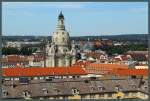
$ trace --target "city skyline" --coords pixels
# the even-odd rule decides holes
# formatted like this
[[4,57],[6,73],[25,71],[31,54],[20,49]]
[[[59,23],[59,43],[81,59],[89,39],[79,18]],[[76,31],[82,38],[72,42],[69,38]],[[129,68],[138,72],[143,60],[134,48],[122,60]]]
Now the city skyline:
[[47,36],[51,36],[54,31],[55,33],[57,21],[57,17],[60,11],[62,11],[64,15],[65,19],[66,30],[70,32],[70,36],[77,36],[108,35],[129,34],[147,34],[148,32],[148,3],[135,3],[131,2],[127,3],[105,3],[101,2],[97,3],[73,3],[69,2],[63,3],[34,3],[30,2],[32,3],[3,3],[2,6],[2,23],[3,35],[12,35],[10,36],[17,35],[35,35],[40,36],[42,35]]

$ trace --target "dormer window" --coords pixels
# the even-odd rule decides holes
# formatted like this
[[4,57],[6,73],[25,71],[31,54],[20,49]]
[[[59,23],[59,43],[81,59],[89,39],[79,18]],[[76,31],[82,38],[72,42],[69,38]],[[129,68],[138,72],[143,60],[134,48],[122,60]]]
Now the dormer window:
[[85,83],[89,83],[89,80],[84,80]]
[[56,87],[54,90],[56,94],[59,94],[60,90],[59,91]]
[[72,88],[72,94],[79,94],[79,90],[75,88]]
[[6,90],[1,91],[3,92],[3,97],[9,96],[8,95],[8,91]]
[[131,85],[131,86],[134,90],[136,87],[136,85]]
[[104,89],[104,87],[100,86],[98,87],[100,91],[103,91]]
[[93,91],[95,91],[95,87],[92,86],[91,89]]
[[119,86],[117,86],[115,87],[116,91],[119,91]]
[[42,89],[44,95],[47,95],[48,94],[48,90],[45,88]]
[[29,97],[27,98],[31,97],[31,93],[28,91],[24,91],[23,93],[23,97]]
[[144,86],[144,89],[147,90],[149,88],[146,86]]

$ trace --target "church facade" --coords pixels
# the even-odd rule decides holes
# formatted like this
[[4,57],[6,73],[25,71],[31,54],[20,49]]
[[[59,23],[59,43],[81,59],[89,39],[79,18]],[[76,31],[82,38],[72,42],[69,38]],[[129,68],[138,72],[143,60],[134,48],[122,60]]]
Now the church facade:
[[61,11],[58,17],[58,20],[56,30],[57,31],[53,33],[52,38],[52,42],[50,43],[48,42],[46,46],[46,67],[62,67],[66,66],[67,67],[72,65],[76,62],[76,58],[77,50],[76,50],[74,42],[71,43],[70,36],[69,37],[69,32],[66,31],[64,23],[64,16]]

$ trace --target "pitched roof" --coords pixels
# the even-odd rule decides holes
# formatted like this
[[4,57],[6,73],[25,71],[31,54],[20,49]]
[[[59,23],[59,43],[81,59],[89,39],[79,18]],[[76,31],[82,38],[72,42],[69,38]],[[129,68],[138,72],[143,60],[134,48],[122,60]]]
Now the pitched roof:
[[54,67],[56,68],[50,67],[43,68],[41,67],[42,68],[37,67],[31,68],[18,68],[20,67],[12,68],[3,68],[2,71],[4,77],[9,77],[14,76],[12,77],[25,76],[57,76],[62,75],[60,76],[67,75],[85,75],[87,74],[82,68],[75,66],[77,67]]
[[148,54],[148,51],[128,51],[127,54]]
[[83,60],[79,61],[81,60],[77,61],[74,65],[75,66],[86,66],[92,62],[88,61],[81,61]]
[[44,56],[42,55],[33,55],[33,61],[36,62],[44,61]]
[[135,61],[148,61],[146,56],[143,54],[130,54],[132,59]]
[[[36,81],[31,80],[28,85],[24,85],[19,83],[18,84],[16,80],[14,83],[17,86],[13,88],[10,84],[12,83],[5,82],[2,86],[2,88],[9,93],[5,98],[21,98],[24,91],[26,91],[30,92],[32,98],[33,97],[49,96],[64,95],[73,95],[72,92],[72,88],[74,88],[78,89],[80,94],[95,94],[95,93],[99,94],[107,92],[116,92],[116,86],[119,86],[119,90],[124,92],[127,91],[138,91],[140,90],[138,86],[141,82],[141,79],[137,78],[138,79],[129,79],[125,78],[119,79],[121,78],[115,79],[110,78],[108,79],[103,79],[99,78],[95,80],[85,79],[77,78],[79,79],[61,79],[53,80],[53,82],[48,82],[45,80],[36,80]],[[148,83],[145,83],[146,88],[147,86],[147,90],[144,90],[145,93],[148,93],[148,87]],[[48,91],[48,92],[46,95],[43,90],[44,89]],[[132,87],[131,85],[135,85],[137,87]],[[101,90],[100,87],[101,87],[105,88]],[[143,85],[143,83],[140,87],[140,89]],[[85,82],[85,80],[87,81],[89,82]],[[145,81],[147,80],[142,79]],[[57,92],[58,91],[60,92]]]
[[12,63],[24,62],[28,62],[27,58],[23,56],[19,55],[9,55],[2,59],[3,62]]
[[123,76],[129,76],[133,75],[138,76],[148,76],[148,69],[114,69],[116,70],[112,70],[111,73],[116,75]]
[[128,66],[124,64],[112,64],[98,63],[93,63],[89,64],[87,68],[90,68],[88,67],[102,70],[109,70],[121,68],[128,68]]
[[119,64],[104,64],[96,63],[92,63],[90,64],[85,67],[85,71],[90,74],[97,74],[102,75],[106,75],[110,74],[111,71],[115,69],[121,69],[122,68],[126,69],[129,67],[127,65]]
[[89,52],[85,54],[87,57],[92,57],[96,59],[100,59],[100,56],[106,56],[106,54],[93,52]]

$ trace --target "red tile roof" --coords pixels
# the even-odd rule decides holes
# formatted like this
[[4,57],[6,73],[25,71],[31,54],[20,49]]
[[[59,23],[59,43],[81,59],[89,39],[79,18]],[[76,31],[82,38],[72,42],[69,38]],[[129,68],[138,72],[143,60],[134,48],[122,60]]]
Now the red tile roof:
[[24,62],[28,62],[27,58],[23,56],[17,55],[10,55],[6,56],[4,59],[3,57],[3,62],[12,63],[17,63]]
[[14,76],[12,77],[25,76],[56,76],[63,75],[61,76],[66,75],[85,75],[87,74],[82,68],[78,67],[54,67],[56,68],[50,67],[43,68],[41,67],[42,68],[37,67],[31,68],[21,68],[17,67],[15,68],[3,68],[2,71],[4,77],[9,77]]
[[106,64],[102,63],[104,64],[100,63],[102,64],[98,63],[92,63],[88,65],[87,68],[92,68],[102,70],[109,70],[123,68],[128,68],[128,66],[123,64]]
[[97,64],[93,63],[95,64],[90,64],[90,67],[85,68],[85,71],[90,74],[94,74],[105,75],[111,75],[126,76],[136,75],[141,76],[139,75],[144,76],[148,76],[148,69],[128,69],[128,66],[127,65],[113,64]]
[[79,67],[83,66],[84,67],[91,63],[90,61],[78,61],[73,65],[76,66],[81,66]]
[[123,61],[127,61],[129,58],[128,59],[127,55],[121,55],[122,62]]
[[121,69],[126,69],[129,67],[127,65],[119,64],[106,64],[102,63],[104,64],[96,63],[93,63],[89,64],[86,68],[85,66],[85,71],[90,74],[100,74],[105,75],[109,74],[112,70],[119,69],[123,68]]
[[33,61],[36,62],[44,61],[44,56],[42,55],[34,55],[33,57]]
[[[106,54],[93,52],[87,52],[85,55],[88,57],[92,57],[96,59],[100,59],[101,56],[106,56]],[[106,58],[105,60],[107,60]]]
[[113,58],[113,59],[115,62],[124,61],[128,61],[129,57],[126,55],[120,55],[118,56]]
[[114,69],[116,70],[112,70],[111,73],[112,74],[120,76],[129,76],[133,75],[140,76],[148,76],[148,69]]
[[121,59],[119,58],[114,58],[114,61],[117,62],[121,61]]

